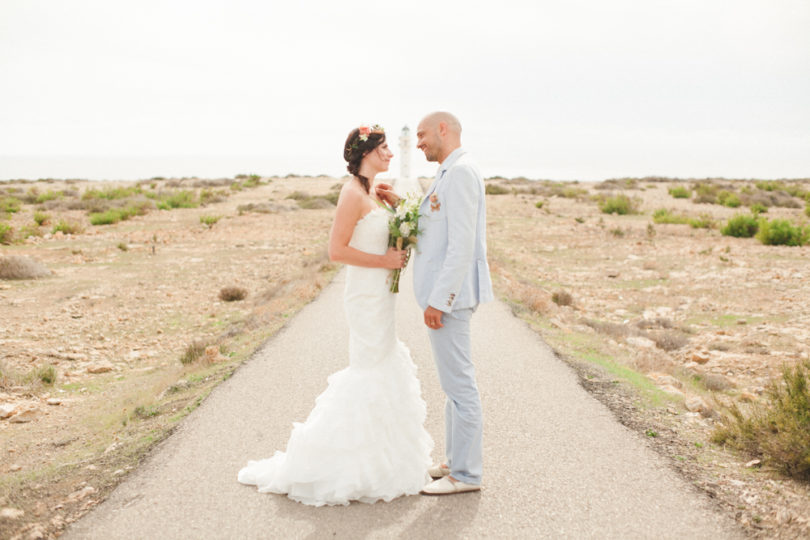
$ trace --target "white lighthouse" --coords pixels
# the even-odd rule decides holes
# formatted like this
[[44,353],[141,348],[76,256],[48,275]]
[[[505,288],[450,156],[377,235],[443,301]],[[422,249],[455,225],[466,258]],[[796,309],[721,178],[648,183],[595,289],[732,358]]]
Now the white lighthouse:
[[411,177],[410,162],[411,164],[411,150],[412,146],[409,127],[405,126],[402,129],[399,140],[400,158],[400,174],[394,185],[394,190],[398,195],[403,196],[410,194],[421,196],[423,191],[418,181]]

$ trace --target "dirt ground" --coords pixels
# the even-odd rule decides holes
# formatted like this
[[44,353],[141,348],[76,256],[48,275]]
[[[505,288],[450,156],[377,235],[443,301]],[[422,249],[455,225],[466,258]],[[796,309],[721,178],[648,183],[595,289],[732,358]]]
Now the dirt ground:
[[[810,299],[810,247],[765,246],[755,239],[723,236],[717,229],[692,228],[689,224],[654,224],[651,214],[662,207],[682,216],[709,216],[720,225],[736,213],[748,213],[748,208],[732,208],[671,197],[668,188],[690,182],[633,182],[631,190],[617,184],[570,184],[564,187],[500,181],[504,194],[488,196],[489,252],[498,290],[504,300],[580,372],[583,385],[613,409],[626,425],[647,435],[651,445],[671,458],[673,465],[736,517],[755,537],[808,537],[810,533],[810,490],[806,484],[788,479],[746,456],[729,453],[709,441],[724,406],[761,401],[770,381],[781,376],[782,368],[808,358],[810,339],[810,316],[806,308]],[[593,197],[623,194],[638,201],[640,213],[633,215],[604,214]],[[794,208],[770,207],[765,216],[807,224],[803,201]],[[742,189],[744,182],[721,182],[731,191]]]
[[[98,503],[139,461],[145,452],[165,436],[224,378],[328,283],[337,267],[328,263],[325,247],[333,211],[323,199],[311,209],[301,209],[298,200],[285,198],[295,192],[329,194],[338,180],[331,178],[264,178],[259,185],[238,190],[216,186],[224,200],[201,207],[157,210],[111,225],[90,226],[86,211],[65,208],[82,197],[64,196],[49,205],[25,204],[5,222],[20,230],[30,223],[37,207],[51,215],[51,223],[38,228],[37,234],[2,248],[2,256],[27,256],[44,264],[52,275],[41,280],[0,280],[0,404],[14,413],[0,424],[0,526],[0,537],[50,537]],[[101,186],[98,182],[0,184],[1,189],[84,191]],[[202,191],[196,178],[180,181],[156,181],[152,192],[164,189]],[[84,233],[68,235],[50,232],[61,217],[84,223]],[[247,293],[245,300],[226,302],[218,297],[224,287],[242,287]],[[48,385],[36,377],[37,368],[53,365],[56,381]],[[200,359],[184,365],[180,360],[197,343]],[[212,227],[201,223],[200,216],[221,216]],[[133,183],[111,184],[130,188]]]
[[[0,424],[0,538],[53,537],[96,504],[222,380],[317,293],[337,269],[326,260],[325,250],[338,178],[271,178],[251,179],[157,179],[139,183],[145,193],[189,191],[214,195],[204,207],[157,210],[111,225],[89,225],[87,208],[79,208],[83,193],[101,185],[95,182],[0,183],[0,198],[64,191],[66,195],[38,203],[25,203],[3,223],[25,233],[2,247],[2,256],[27,256],[43,263],[52,275],[37,280],[0,280],[0,411],[12,411]],[[719,223],[743,210],[673,198],[667,191],[675,183],[652,181],[596,185],[490,180],[488,185],[502,188],[487,197],[490,260],[498,293],[580,373],[583,385],[607,404],[627,426],[647,435],[650,444],[671,459],[671,464],[758,537],[789,537],[810,535],[810,488],[709,442],[722,407],[761,400],[768,382],[779,375],[783,365],[807,358],[810,337],[808,247],[765,246],[753,239],[724,237],[715,229],[653,223],[651,212],[662,207],[691,216],[710,215]],[[594,197],[620,193],[638,199],[641,213],[631,215],[602,214]],[[50,232],[62,216],[83,223],[84,232],[69,235]],[[766,216],[805,220],[802,208],[770,207]],[[224,287],[244,288],[248,297],[231,303],[218,297]],[[34,211],[49,213],[51,222],[33,228]],[[49,384],[41,369],[52,365],[56,380]],[[137,184],[121,182],[103,185],[131,188]],[[183,365],[194,349],[201,357]],[[209,227],[200,218],[215,218]]]

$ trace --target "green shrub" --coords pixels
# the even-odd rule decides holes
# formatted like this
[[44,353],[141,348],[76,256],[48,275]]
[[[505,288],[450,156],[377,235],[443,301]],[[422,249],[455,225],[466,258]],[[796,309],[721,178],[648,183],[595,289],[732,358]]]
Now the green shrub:
[[200,223],[206,225],[209,229],[220,220],[222,216],[214,215],[201,215],[199,219],[200,219]]
[[757,233],[758,227],[758,221],[755,215],[738,214],[728,220],[727,224],[721,229],[721,235],[743,238],[748,238],[752,237]]
[[82,196],[82,199],[85,200],[97,198],[110,200],[127,198],[142,193],[142,190],[140,186],[135,186],[131,187],[110,187],[103,189],[87,189]]
[[5,223],[0,222],[0,244],[5,244],[7,245],[13,242],[14,233],[13,228],[9,225]]
[[103,212],[91,213],[89,217],[91,225],[103,225],[114,224],[120,221],[124,221],[136,215],[141,215],[145,214],[148,208],[148,204],[145,203],[141,204],[136,204],[125,207],[117,208],[113,208]]
[[38,204],[41,204],[47,201],[53,200],[63,197],[63,191],[56,191],[48,190],[48,191],[37,196],[34,202]]
[[159,202],[157,206],[160,209],[192,208],[196,208],[199,204],[193,191],[186,190],[182,190],[173,193]]
[[544,204],[544,201],[538,201],[535,203],[535,207],[539,209],[543,208]]
[[805,215],[809,217],[810,217],[810,203],[809,201],[807,205],[805,208]]
[[675,214],[671,213],[668,209],[659,209],[654,211],[653,216],[653,221],[657,224],[685,224],[689,222],[688,216]]
[[605,199],[598,205],[602,213],[624,215],[638,213],[637,202],[622,194],[620,195],[612,196]]
[[83,232],[83,226],[79,222],[68,220],[60,219],[58,223],[53,227],[52,231],[53,233],[60,232],[67,235],[72,234],[77,234]]
[[759,230],[755,237],[761,242],[766,245],[775,245],[798,246],[806,244],[810,238],[810,227],[804,228],[800,226],[794,226],[790,221],[782,219],[776,219],[769,221],[763,218],[759,222]]
[[261,184],[261,175],[252,174],[246,177],[248,178],[242,183],[243,187],[248,188],[252,188],[256,187]]
[[50,223],[51,216],[44,212],[39,211],[35,211],[33,218],[39,227],[40,226]]
[[772,191],[781,187],[777,182],[773,181],[757,181],[755,184],[757,188],[766,191]]
[[17,213],[20,209],[21,202],[19,199],[12,197],[6,197],[0,200],[0,212],[11,213]]
[[485,188],[486,194],[491,195],[498,195],[507,194],[511,191],[507,188],[498,184],[487,184]]
[[691,218],[687,221],[692,228],[699,228],[710,229],[715,227],[715,223],[711,216],[702,213],[699,217],[695,218]]
[[90,223],[95,226],[100,225],[108,225],[117,223],[122,220],[122,214],[119,209],[111,209],[104,212],[96,213],[91,213],[89,217]]
[[730,193],[719,202],[725,206],[735,208],[739,207],[741,205],[741,201],[737,195],[733,193]]
[[713,442],[728,445],[758,457],[790,476],[804,480],[810,480],[810,361],[806,360],[792,368],[784,366],[781,382],[773,381],[767,390],[765,403],[754,403],[745,413],[735,405],[721,419],[721,423],[712,436]]
[[750,211],[756,215],[763,213],[767,213],[768,209],[767,207],[760,203],[755,203],[750,206]]
[[691,194],[691,190],[683,186],[676,186],[675,187],[671,187],[668,191],[671,196],[675,198],[681,198],[686,199],[690,198]]

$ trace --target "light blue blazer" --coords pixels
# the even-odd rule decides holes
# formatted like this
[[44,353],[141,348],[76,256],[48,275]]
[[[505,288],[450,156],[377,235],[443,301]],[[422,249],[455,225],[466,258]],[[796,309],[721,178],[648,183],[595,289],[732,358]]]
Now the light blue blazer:
[[413,269],[416,301],[423,310],[430,306],[447,313],[457,309],[474,308],[479,304],[493,299],[492,287],[486,252],[486,218],[485,191],[483,179],[477,167],[461,147],[450,154],[440,166],[436,179],[427,191],[420,208],[420,234]]

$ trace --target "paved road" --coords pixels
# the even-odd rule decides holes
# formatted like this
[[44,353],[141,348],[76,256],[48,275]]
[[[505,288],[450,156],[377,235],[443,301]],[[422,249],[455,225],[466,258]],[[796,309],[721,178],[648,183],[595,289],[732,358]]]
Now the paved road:
[[[485,416],[485,474],[483,492],[449,497],[406,497],[384,504],[313,508],[236,483],[237,472],[248,460],[268,456],[285,446],[292,422],[305,419],[317,395],[325,388],[327,376],[347,364],[347,329],[342,313],[343,272],[333,283],[206,400],[148,460],[91,513],[71,527],[64,538],[163,538],[512,538],[732,538],[740,536],[731,520],[713,511],[706,498],[680,479],[638,436],[618,423],[608,410],[580,387],[574,373],[554,356],[548,347],[499,301],[482,306],[473,318],[473,343]],[[441,451],[443,398],[430,356],[429,343],[406,275],[397,311],[399,335],[411,348],[428,404],[428,428]]]

